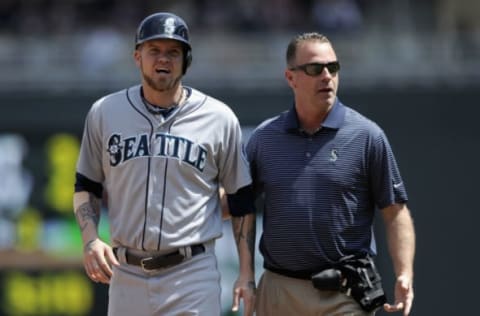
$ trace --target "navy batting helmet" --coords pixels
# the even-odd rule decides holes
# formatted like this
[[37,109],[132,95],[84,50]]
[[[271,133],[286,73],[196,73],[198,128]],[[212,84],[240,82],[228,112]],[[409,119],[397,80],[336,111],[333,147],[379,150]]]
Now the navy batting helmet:
[[151,15],[145,18],[139,25],[136,32],[135,41],[135,46],[136,48],[144,42],[155,39],[171,39],[179,41],[184,45],[184,57],[183,72],[184,74],[190,65],[192,60],[191,47],[189,40],[189,34],[188,27],[184,20],[174,14],[165,12],[159,12]]

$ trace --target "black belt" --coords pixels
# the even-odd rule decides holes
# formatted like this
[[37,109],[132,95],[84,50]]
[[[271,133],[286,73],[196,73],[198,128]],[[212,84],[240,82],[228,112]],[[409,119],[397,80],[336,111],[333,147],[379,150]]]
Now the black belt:
[[[185,259],[185,255],[178,250],[173,252],[162,255],[154,256],[140,256],[131,252],[127,249],[125,253],[126,261],[128,264],[142,267],[143,270],[153,270],[165,268],[170,267],[176,265],[180,263]],[[188,246],[191,250],[191,257],[205,252],[205,246],[202,244],[195,244],[197,245]],[[118,260],[118,248],[113,248],[113,251]]]
[[306,280],[311,280],[312,275],[316,273],[315,271],[309,270],[304,270],[294,271],[276,268],[271,266],[267,264],[264,264],[264,268],[270,271],[287,277]]

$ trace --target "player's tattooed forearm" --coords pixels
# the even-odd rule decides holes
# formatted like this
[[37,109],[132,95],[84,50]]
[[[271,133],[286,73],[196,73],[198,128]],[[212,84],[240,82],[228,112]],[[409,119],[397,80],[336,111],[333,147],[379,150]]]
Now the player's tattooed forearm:
[[252,266],[253,266],[255,246],[255,239],[256,235],[255,224],[255,216],[250,220],[253,222],[248,225],[246,224],[247,220],[244,216],[240,217],[233,217],[232,220],[233,229],[234,233],[234,237],[238,247],[243,238],[246,243],[252,259]]
[[256,286],[255,281],[249,281],[247,285],[249,289],[250,288],[255,294],[256,290]]
[[249,227],[245,224],[246,220],[247,219],[243,216],[241,217],[236,217],[232,218],[232,222],[234,231],[234,236],[237,244],[242,240],[240,239],[245,239],[250,249],[254,248],[255,240],[255,223],[254,219],[253,222]]
[[81,231],[84,231],[87,226],[90,222],[92,222],[96,225],[98,225],[99,219],[98,213],[94,210],[91,204],[92,203],[87,202],[79,206],[76,213],[77,218]]
[[251,257],[251,264],[253,268],[254,266],[254,256],[255,250],[256,230],[256,220],[253,216],[251,225],[250,225],[248,230],[246,233],[247,238],[246,239],[249,251],[250,251]]
[[233,217],[232,220],[233,229],[235,241],[236,241],[237,245],[239,244],[242,238],[246,238],[245,237],[243,234],[243,229],[245,218],[243,217]]
[[76,212],[77,221],[78,221],[81,231],[85,230],[89,223],[93,222],[95,226],[98,226],[99,220],[99,215],[100,203],[98,199],[91,195],[89,197],[89,201],[84,203],[79,206]]
[[90,202],[92,206],[94,211],[98,214],[100,213],[101,201],[101,199],[97,198],[94,194],[90,193],[89,194],[89,202]]

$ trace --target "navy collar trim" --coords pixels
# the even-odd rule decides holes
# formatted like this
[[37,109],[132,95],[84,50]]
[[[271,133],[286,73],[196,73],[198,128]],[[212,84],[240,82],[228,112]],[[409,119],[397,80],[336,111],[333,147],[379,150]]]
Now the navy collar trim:
[[[337,99],[334,104],[323,123],[321,125],[322,128],[325,128],[338,130],[342,125],[344,121],[346,111],[346,107]],[[299,123],[298,116],[295,105],[286,113],[285,129],[288,131],[298,131],[302,128]]]

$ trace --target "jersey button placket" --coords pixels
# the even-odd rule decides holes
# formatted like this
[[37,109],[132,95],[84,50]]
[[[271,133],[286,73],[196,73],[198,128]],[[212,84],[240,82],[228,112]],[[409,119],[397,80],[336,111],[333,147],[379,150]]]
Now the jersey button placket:
[[312,136],[308,136],[307,138],[306,136],[306,143],[305,158],[310,159],[312,155],[311,153],[312,143],[313,139]]

